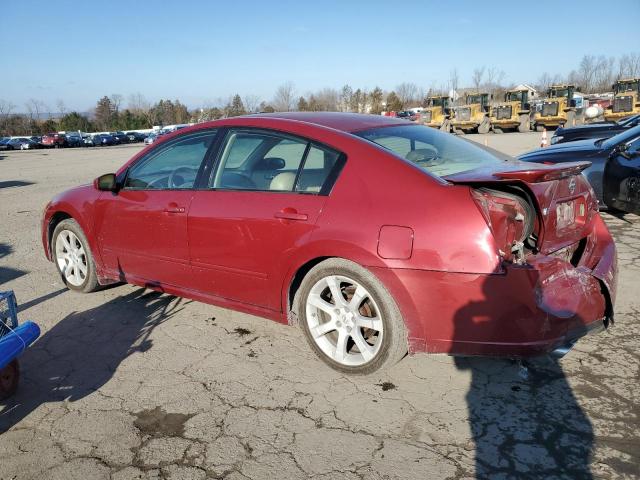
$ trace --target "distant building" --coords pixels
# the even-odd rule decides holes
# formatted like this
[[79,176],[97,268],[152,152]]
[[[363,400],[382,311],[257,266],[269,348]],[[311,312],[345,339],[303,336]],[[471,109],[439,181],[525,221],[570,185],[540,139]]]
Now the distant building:
[[529,99],[535,99],[539,98],[539,94],[537,89],[529,84],[524,83],[516,86],[511,90],[527,90],[528,92]]

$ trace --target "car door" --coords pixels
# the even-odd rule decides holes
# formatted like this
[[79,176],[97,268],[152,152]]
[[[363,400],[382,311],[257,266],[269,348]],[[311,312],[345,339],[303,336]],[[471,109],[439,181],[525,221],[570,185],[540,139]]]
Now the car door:
[[287,270],[288,260],[297,247],[310,239],[328,193],[344,160],[340,153],[305,139],[271,131],[244,129],[229,129],[222,144],[207,189],[196,191],[188,217],[189,244],[194,280],[201,291],[237,301],[279,311],[283,272]]
[[604,189],[604,199],[607,206],[615,208],[632,213],[640,214],[640,136],[621,146],[616,147],[607,161],[605,166],[603,179]]
[[191,274],[187,234],[187,215],[198,176],[215,139],[216,130],[208,130],[180,136],[158,146],[137,161],[128,169],[121,188],[116,193],[104,192],[96,204],[96,227],[103,263],[110,273],[160,286],[164,284],[185,287],[190,287]]

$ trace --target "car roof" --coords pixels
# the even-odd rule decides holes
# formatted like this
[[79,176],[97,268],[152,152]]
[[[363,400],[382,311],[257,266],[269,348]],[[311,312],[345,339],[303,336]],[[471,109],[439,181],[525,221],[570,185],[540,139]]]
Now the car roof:
[[413,125],[405,120],[379,115],[333,112],[279,112],[277,113],[264,113],[245,116],[245,118],[268,118],[289,120],[322,126],[346,132],[353,132],[373,128],[386,126]]

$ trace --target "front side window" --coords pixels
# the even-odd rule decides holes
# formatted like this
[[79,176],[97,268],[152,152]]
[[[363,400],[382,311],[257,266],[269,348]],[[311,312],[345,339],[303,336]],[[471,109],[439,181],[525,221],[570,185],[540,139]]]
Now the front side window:
[[206,132],[199,132],[179,137],[166,144],[161,146],[136,163],[128,172],[125,183],[125,188],[132,189],[156,190],[163,189],[189,189],[194,187],[196,178],[201,165],[216,136],[216,130],[210,130]]
[[366,139],[386,149],[435,176],[442,177],[474,169],[485,165],[502,163],[504,160],[466,141],[425,126],[415,125],[376,128],[359,132],[355,134]]
[[286,192],[321,193],[340,157],[339,153],[306,140],[273,132],[232,130],[228,134],[222,150],[219,165],[210,183],[211,187],[217,189]]

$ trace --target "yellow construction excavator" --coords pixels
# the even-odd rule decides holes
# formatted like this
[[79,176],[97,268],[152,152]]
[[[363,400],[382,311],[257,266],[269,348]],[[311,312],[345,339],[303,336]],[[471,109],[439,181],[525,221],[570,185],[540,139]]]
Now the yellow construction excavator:
[[617,81],[613,87],[615,94],[611,107],[605,111],[605,120],[610,121],[616,121],[622,118],[636,114],[640,114],[640,78],[634,78],[630,79],[622,79]]
[[520,132],[528,132],[531,128],[531,107],[528,96],[530,92],[526,89],[509,90],[505,94],[504,101],[491,107],[490,120],[492,130],[496,133],[502,133],[506,130],[512,130],[516,129]]
[[426,106],[420,114],[422,123],[430,127],[439,129],[443,131],[450,132],[451,128],[450,120],[451,110],[450,104],[452,100],[447,96],[431,96],[426,98]]
[[468,133],[475,132],[484,134],[489,132],[491,125],[489,115],[490,107],[489,103],[490,99],[490,93],[475,93],[473,94],[467,94],[465,100],[465,105],[453,108],[453,115],[451,121],[451,126],[456,133]]
[[547,90],[547,95],[542,104],[541,110],[537,111],[534,116],[534,126],[537,131],[541,131],[546,128],[554,128],[560,126],[571,127],[583,123],[584,120],[581,114],[578,114],[576,110],[576,102],[574,98],[574,93],[579,90],[573,85],[553,85]]

